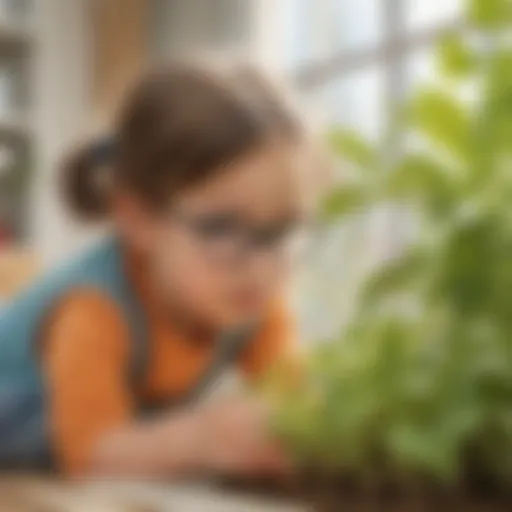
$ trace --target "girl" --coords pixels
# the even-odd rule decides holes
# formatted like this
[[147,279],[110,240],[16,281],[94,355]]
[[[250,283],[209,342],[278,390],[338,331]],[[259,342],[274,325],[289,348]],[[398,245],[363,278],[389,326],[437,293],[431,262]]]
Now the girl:
[[310,145],[301,122],[279,94],[258,73],[243,67],[210,69],[176,64],[145,78],[132,93],[120,115],[113,137],[97,142],[72,156],[64,168],[64,184],[75,210],[94,220],[108,214],[114,231],[89,252],[47,276],[11,303],[0,317],[0,460],[3,465],[28,467],[52,466],[72,475],[160,476],[196,472],[256,473],[282,470],[284,460],[265,431],[265,409],[247,399],[203,406],[195,401],[231,361],[251,380],[259,376],[288,351],[294,341],[293,328],[281,304],[291,248],[311,214],[312,194],[307,171]]

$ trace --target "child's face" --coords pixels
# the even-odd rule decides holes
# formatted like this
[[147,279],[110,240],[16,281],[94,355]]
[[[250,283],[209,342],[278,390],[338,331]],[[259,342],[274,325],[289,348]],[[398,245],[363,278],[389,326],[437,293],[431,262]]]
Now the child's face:
[[238,161],[209,181],[180,195],[166,217],[146,228],[151,235],[147,238],[155,276],[166,299],[214,326],[226,326],[244,322],[256,316],[281,294],[297,246],[305,232],[313,209],[311,189],[301,168],[304,164],[297,147],[281,145],[257,152]]

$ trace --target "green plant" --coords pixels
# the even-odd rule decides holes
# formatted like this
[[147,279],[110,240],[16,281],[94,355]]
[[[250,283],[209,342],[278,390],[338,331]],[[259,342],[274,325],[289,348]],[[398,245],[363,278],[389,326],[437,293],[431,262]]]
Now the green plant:
[[[431,480],[446,484],[459,483],[475,469],[499,483],[512,482],[512,45],[510,39],[512,4],[510,0],[468,0],[466,27],[441,40],[438,51],[440,85],[421,88],[406,108],[403,118],[404,139],[414,136],[416,150],[406,150],[391,168],[382,166],[379,151],[353,133],[337,130],[330,135],[330,143],[355,171],[355,179],[342,185],[326,202],[325,217],[336,219],[382,202],[398,203],[416,215],[418,234],[402,256],[371,275],[360,293],[357,314],[341,338],[325,342],[313,351],[300,385],[277,393],[276,429],[299,462],[347,473],[362,480],[374,475],[403,479]],[[464,102],[460,93],[468,83],[477,91]]]

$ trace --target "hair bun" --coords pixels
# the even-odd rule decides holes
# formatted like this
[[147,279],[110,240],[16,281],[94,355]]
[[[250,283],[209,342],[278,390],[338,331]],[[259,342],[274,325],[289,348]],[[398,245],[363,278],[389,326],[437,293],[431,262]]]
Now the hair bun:
[[115,139],[111,136],[105,136],[91,143],[89,148],[91,165],[93,167],[100,167],[104,165],[111,164],[115,158],[116,150],[116,143]]
[[105,172],[105,167],[112,167],[115,158],[116,144],[113,137],[103,137],[86,144],[71,152],[64,160],[61,170],[61,183],[64,199],[73,212],[83,220],[99,220],[106,215],[108,208],[108,196],[105,177],[100,175]]

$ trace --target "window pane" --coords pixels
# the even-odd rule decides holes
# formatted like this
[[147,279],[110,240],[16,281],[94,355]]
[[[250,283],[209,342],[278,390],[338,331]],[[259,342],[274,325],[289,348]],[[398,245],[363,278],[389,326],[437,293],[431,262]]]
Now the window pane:
[[333,22],[331,29],[331,33],[335,46],[335,50],[347,50],[376,45],[379,41],[382,35],[381,24],[381,0],[331,0],[332,15],[330,18]]
[[324,100],[329,123],[352,128],[369,137],[376,139],[381,135],[384,127],[385,108],[383,100],[384,72],[382,67],[376,66],[347,76],[333,82],[326,87],[324,93]]
[[374,234],[378,222],[382,226],[378,234],[383,234],[382,225],[377,213],[346,219],[339,225],[330,227],[328,232],[324,232],[320,240],[316,243],[314,252],[298,284],[298,291],[296,301],[302,336],[305,341],[316,341],[329,338],[345,325],[353,312],[357,290],[364,278],[380,258]]
[[[357,216],[329,229],[315,245],[315,250],[298,288],[297,299],[297,306],[303,338],[307,341],[326,339],[334,334],[344,325],[351,314],[357,289],[367,272],[380,262],[386,248],[386,217],[377,211],[367,215]],[[326,126],[343,125],[373,139],[379,139],[382,134],[385,121],[385,105],[383,99],[384,76],[383,67],[376,66],[351,74],[332,82],[319,93],[318,101],[325,114]]]
[[378,44],[382,34],[380,21],[381,17],[380,9],[381,0],[282,0],[285,7],[285,32],[284,37],[286,48],[286,61],[289,66],[294,67],[317,58],[323,58],[338,52],[351,50]]
[[295,68],[313,59],[315,49],[314,30],[315,5],[314,0],[282,0],[284,4],[284,31],[283,38],[285,47],[284,58],[286,67]]
[[412,52],[406,59],[406,69],[407,89],[410,91],[414,91],[419,85],[431,82],[436,77],[436,68],[435,53],[432,47],[428,47]]
[[406,0],[406,24],[408,29],[413,31],[430,27],[456,18],[461,11],[462,4],[462,0]]

